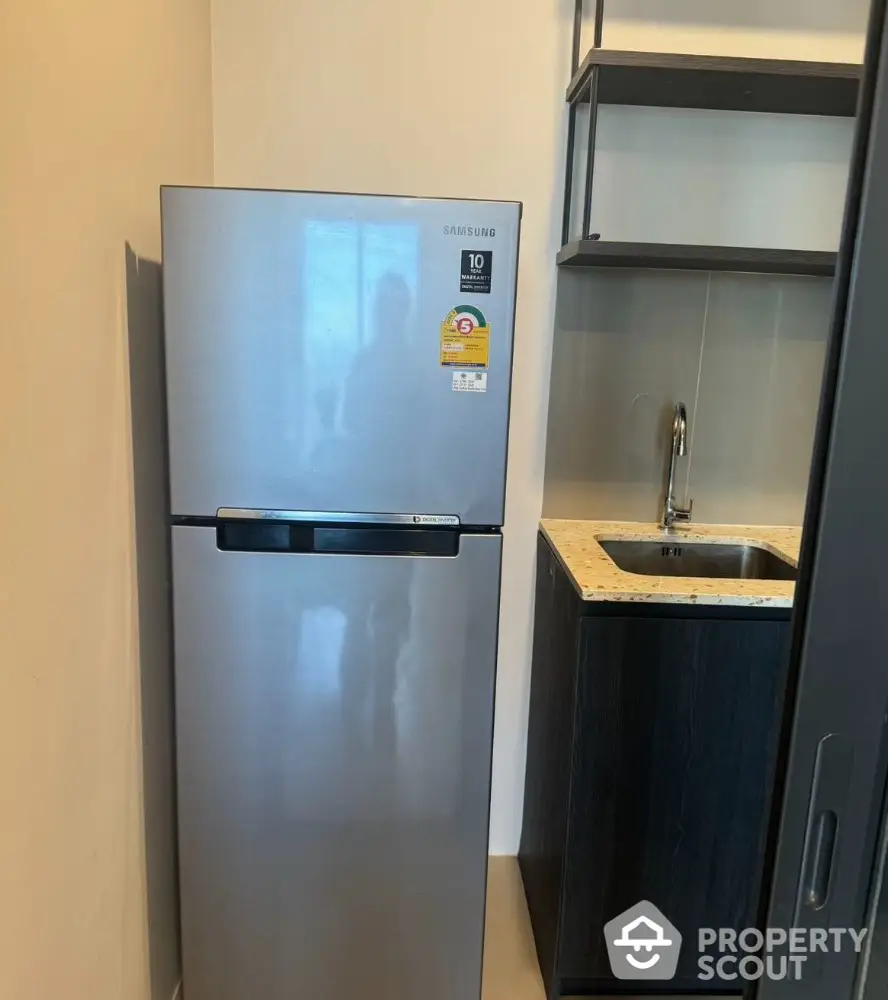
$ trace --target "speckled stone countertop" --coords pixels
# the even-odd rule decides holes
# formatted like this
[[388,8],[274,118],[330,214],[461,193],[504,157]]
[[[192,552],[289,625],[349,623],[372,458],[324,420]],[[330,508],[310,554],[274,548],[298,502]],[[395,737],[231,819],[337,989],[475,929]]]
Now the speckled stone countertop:
[[781,527],[691,524],[666,534],[659,525],[649,523],[543,519],[541,528],[583,600],[601,602],[630,602],[787,608],[792,606],[795,587],[793,582],[779,581],[647,576],[626,572],[618,568],[598,542],[612,540],[688,542],[753,543],[770,551],[796,566],[798,561],[801,529],[796,527]]

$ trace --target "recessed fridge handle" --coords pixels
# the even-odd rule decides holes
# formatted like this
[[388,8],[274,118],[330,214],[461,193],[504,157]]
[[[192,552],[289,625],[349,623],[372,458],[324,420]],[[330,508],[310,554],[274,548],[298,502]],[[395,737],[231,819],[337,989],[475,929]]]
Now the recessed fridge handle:
[[297,523],[323,523],[389,525],[416,525],[430,527],[459,527],[461,522],[458,516],[450,515],[411,513],[376,513],[243,508],[226,508],[217,509],[216,518],[222,520],[273,521],[283,521]]

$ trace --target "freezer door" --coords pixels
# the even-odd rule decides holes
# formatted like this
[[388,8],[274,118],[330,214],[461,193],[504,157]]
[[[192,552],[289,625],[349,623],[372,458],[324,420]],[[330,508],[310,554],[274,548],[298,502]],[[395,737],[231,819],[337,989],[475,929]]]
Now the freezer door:
[[464,524],[502,524],[519,218],[519,204],[242,190],[165,188],[162,193],[165,317],[172,513],[209,516],[222,507],[296,510],[457,515]]
[[222,1000],[363,997],[378,1000],[478,1000],[481,972],[501,538],[495,535],[463,535],[457,557],[383,557],[219,551],[213,527],[173,527],[177,739],[184,986],[189,1000]]

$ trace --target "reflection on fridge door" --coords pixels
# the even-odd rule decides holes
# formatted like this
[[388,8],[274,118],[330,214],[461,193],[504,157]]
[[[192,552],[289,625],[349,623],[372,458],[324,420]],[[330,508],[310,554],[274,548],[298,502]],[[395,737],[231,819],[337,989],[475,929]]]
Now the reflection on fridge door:
[[[387,1000],[476,1000],[480,992],[494,690],[516,261],[520,210],[517,204],[238,190],[167,188],[163,191],[166,344],[172,537],[184,985],[190,1000],[366,995]],[[464,324],[476,351],[486,343],[485,392],[454,392],[453,367],[442,363],[445,319],[454,311],[483,317]],[[465,240],[495,256],[489,290],[460,290]]]

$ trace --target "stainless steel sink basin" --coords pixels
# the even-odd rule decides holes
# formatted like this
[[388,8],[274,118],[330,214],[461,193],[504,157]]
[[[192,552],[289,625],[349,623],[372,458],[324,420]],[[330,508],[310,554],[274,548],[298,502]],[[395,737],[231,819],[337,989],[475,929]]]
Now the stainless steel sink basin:
[[748,579],[791,581],[796,579],[797,569],[771,552],[754,545],[703,543],[685,543],[678,538],[661,541],[600,541],[601,546],[619,568],[630,573],[653,576]]

